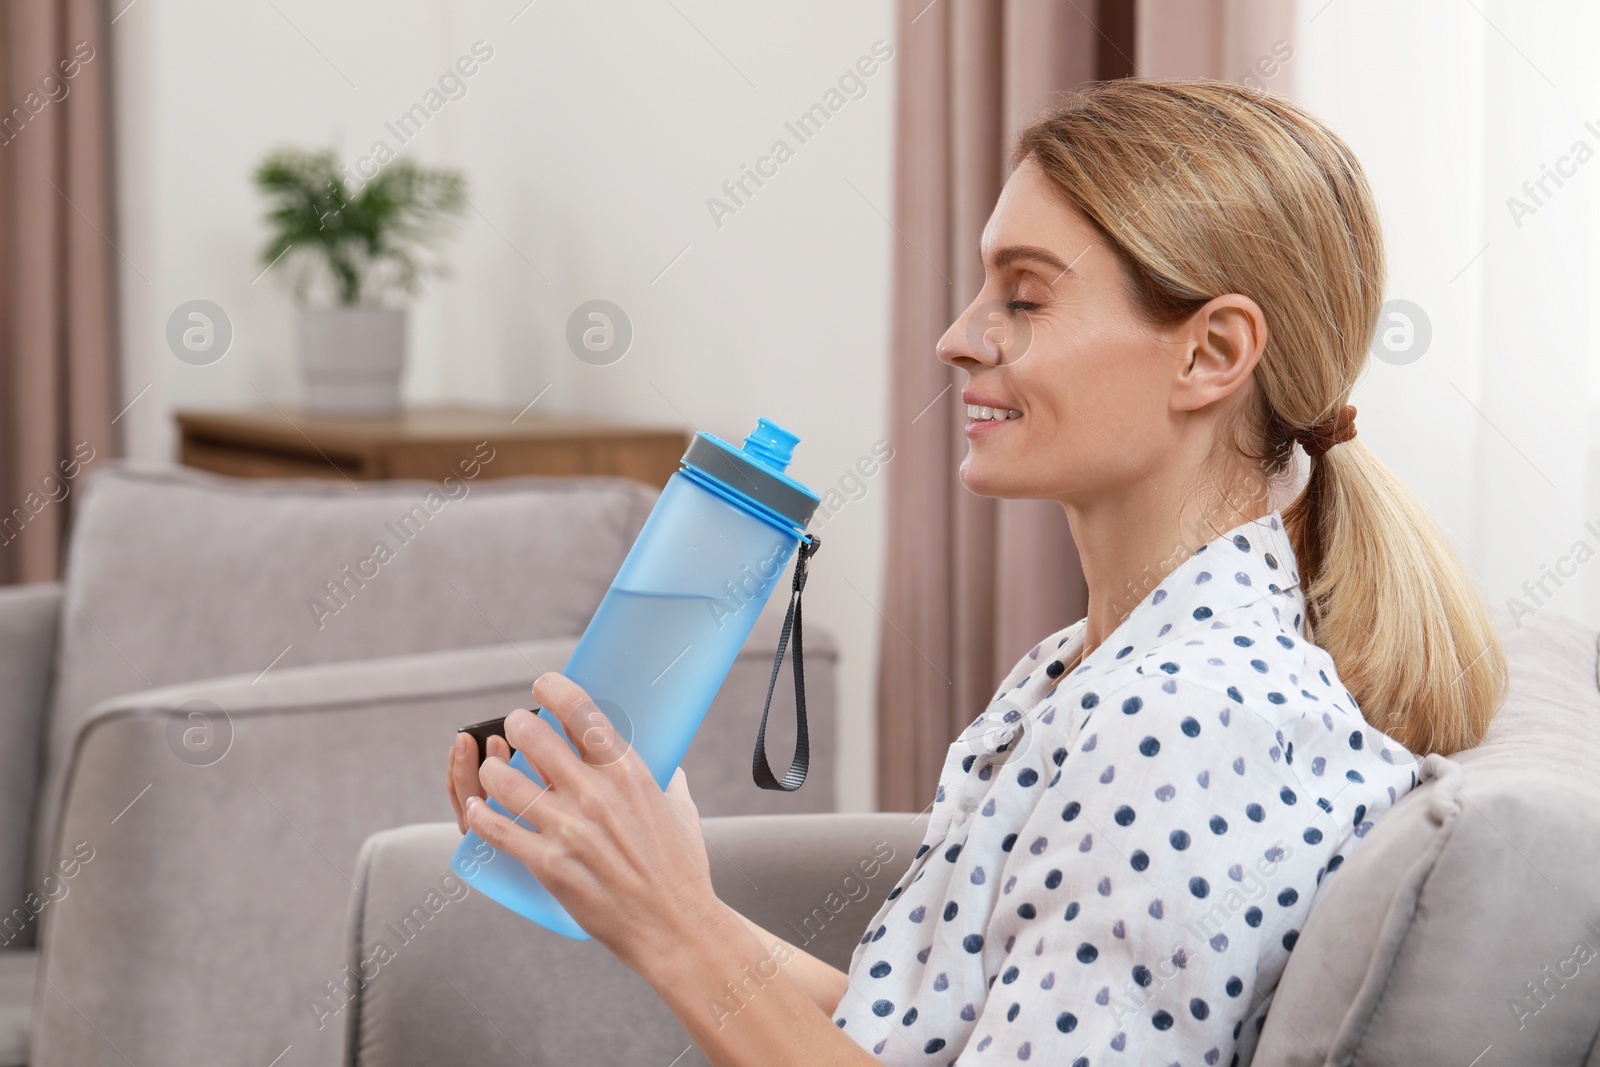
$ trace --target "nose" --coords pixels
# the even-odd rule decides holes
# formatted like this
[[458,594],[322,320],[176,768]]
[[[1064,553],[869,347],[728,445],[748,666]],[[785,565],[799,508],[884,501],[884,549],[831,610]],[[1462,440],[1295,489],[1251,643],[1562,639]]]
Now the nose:
[[944,333],[936,347],[936,352],[941,361],[971,370],[971,364],[998,366],[1005,362],[1005,351],[1010,346],[1012,329],[1004,305],[980,296],[970,303]]

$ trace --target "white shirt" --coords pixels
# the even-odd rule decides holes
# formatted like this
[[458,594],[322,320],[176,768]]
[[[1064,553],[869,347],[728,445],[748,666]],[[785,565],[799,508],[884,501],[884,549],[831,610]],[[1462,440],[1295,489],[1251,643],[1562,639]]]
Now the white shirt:
[[1417,756],[1365,722],[1325,651],[1301,636],[1305,597],[1279,511],[1213,539],[1171,572],[1080,665],[1067,674],[1083,645],[1085,619],[1038,644],[1012,668],[987,708],[948,750],[923,845],[856,948],[835,1022],[884,1063],[900,1064],[1201,1065],[1248,1064],[1275,986],[1319,889],[1376,819],[1417,782]]

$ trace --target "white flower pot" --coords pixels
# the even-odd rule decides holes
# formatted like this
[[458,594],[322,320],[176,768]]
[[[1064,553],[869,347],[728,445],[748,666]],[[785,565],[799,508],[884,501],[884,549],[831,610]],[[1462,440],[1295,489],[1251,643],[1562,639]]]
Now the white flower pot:
[[324,309],[298,308],[296,326],[298,352],[306,389],[306,409],[318,414],[375,414],[396,412],[400,407],[400,383],[404,367],[407,317],[405,309],[340,308]]

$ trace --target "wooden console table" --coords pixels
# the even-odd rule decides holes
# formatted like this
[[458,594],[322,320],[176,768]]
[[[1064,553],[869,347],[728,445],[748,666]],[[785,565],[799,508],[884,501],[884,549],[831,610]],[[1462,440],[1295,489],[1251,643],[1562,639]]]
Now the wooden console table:
[[584,417],[470,407],[420,407],[385,416],[326,416],[293,410],[181,411],[175,413],[181,436],[180,461],[185,465],[236,477],[305,477],[362,480],[408,478],[438,481],[459,472],[458,463],[472,459],[481,441],[493,447],[493,460],[481,466],[481,476],[548,475],[618,475],[661,487],[678,467],[692,433],[686,429],[611,424]]

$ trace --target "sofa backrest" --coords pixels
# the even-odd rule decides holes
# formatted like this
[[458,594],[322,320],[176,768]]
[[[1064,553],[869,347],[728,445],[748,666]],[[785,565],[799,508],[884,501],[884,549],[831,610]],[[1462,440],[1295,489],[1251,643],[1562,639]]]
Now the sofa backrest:
[[112,464],[97,470],[84,489],[69,543],[54,684],[46,735],[32,869],[42,871],[73,738],[96,704],[117,694],[218,676],[582,633],[647,516],[660,490],[622,478],[484,477],[493,457],[463,457],[462,476],[451,483],[393,482],[240,481],[180,468]]
[[1329,878],[1290,956],[1253,1060],[1256,1067],[1323,1064],[1473,1063],[1492,1045],[1492,1062],[1578,1066],[1588,1060],[1600,1022],[1600,700],[1596,628],[1545,613],[1517,622],[1496,610],[1511,665],[1511,690],[1482,745],[1449,758],[1430,754],[1420,768],[1424,780],[1382,817],[1343,867]]

